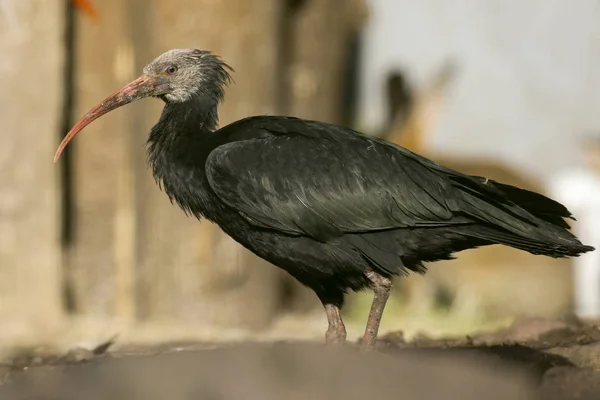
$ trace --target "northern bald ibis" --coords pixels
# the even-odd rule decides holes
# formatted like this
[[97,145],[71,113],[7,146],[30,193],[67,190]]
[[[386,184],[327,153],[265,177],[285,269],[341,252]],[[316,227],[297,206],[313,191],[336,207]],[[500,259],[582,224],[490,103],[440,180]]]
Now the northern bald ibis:
[[331,124],[283,116],[256,116],[246,118],[217,129],[218,118],[217,109],[230,78],[231,68],[218,57],[207,51],[192,49],[173,49],[159,56],[145,67],[142,75],[94,107],[77,122],[61,143],[55,156],[55,162],[70,140],[88,124],[110,111],[141,98],[158,96],[165,104],[160,120],[150,131],[148,139],[148,158],[155,178],[169,197],[187,213],[216,223],[237,242],[264,259],[285,270],[303,284],[315,291],[324,306],[329,324],[326,334],[326,343],[343,343],[347,334],[340,312],[346,290],[374,289],[374,298],[362,344],[363,349],[374,350],[381,317],[392,286],[391,277],[405,275],[410,271],[425,273],[422,263],[451,258],[454,252],[486,245],[502,244],[540,255],[555,257],[576,256],[595,249],[583,244],[567,230],[570,213],[564,206],[542,195],[480,177],[461,174],[384,140]]

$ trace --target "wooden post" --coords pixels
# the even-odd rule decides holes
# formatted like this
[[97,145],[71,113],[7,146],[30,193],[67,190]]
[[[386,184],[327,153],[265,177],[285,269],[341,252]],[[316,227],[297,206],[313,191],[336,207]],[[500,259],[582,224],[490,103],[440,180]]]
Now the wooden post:
[[[344,73],[346,68],[347,54],[350,48],[352,37],[361,27],[369,14],[364,0],[303,0],[290,2],[285,14],[285,24],[283,31],[287,42],[283,45],[285,74],[283,82],[285,89],[282,100],[283,108],[281,113],[298,117],[340,124],[344,118],[342,114]],[[295,311],[303,311],[321,306],[314,293],[290,277],[285,275],[285,280],[292,293],[290,297],[290,307]]]
[[63,6],[61,2],[5,0],[0,11],[0,50],[4,56],[0,62],[0,81],[4,102],[0,110],[2,125],[0,132],[0,218],[0,296],[0,335],[23,338],[30,334],[41,335],[60,326],[62,320],[60,266],[60,211],[58,197],[59,168],[52,164],[52,155],[57,143],[61,111],[63,68]]
[[286,106],[285,112],[300,117],[335,123],[340,123],[342,114],[341,110],[346,54],[351,43],[352,34],[359,30],[368,15],[364,0],[303,0],[294,2],[295,6],[288,9],[287,19],[289,24],[286,67],[288,97],[285,102]]
[[[69,254],[69,269],[72,276],[75,308],[76,312],[92,316],[116,316],[128,319],[134,317],[134,278],[132,274],[134,264],[135,246],[133,181],[129,140],[128,110],[122,109],[113,112],[92,124],[72,143],[67,151],[73,151],[74,203],[74,242]],[[128,21],[125,3],[119,0],[105,0],[96,4],[102,18],[99,23],[94,24],[81,17],[76,32],[75,70],[76,74],[75,115],[76,120],[93,106],[133,77],[133,44],[128,36]]]
[[[170,203],[166,195],[160,192],[145,164],[145,157],[139,154],[136,174],[140,182],[137,208],[140,213],[138,228],[140,233],[138,302],[140,306],[139,315],[145,319],[172,319],[251,327],[263,327],[272,320],[277,304],[277,277],[280,272],[244,249],[212,224],[186,217],[180,209]],[[274,113],[277,103],[276,98],[279,0],[252,0],[190,1],[154,0],[146,3],[145,8],[153,10],[152,14],[146,16],[146,29],[138,29],[136,44],[145,43],[144,48],[140,48],[136,62],[138,71],[154,57],[171,48],[191,47],[210,50],[221,56],[238,71],[234,75],[235,83],[227,90],[225,103],[220,108],[220,126],[249,115]],[[137,141],[145,140],[149,128],[158,120],[160,103],[156,102],[140,110]]]

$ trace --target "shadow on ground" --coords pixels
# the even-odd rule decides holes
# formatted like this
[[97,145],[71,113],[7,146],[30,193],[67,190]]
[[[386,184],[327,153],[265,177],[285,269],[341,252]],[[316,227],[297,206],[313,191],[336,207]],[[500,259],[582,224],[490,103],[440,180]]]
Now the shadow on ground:
[[405,342],[399,332],[381,337],[379,353],[361,354],[354,345],[337,348],[326,348],[320,344],[298,342],[248,343],[212,346],[208,344],[171,345],[152,348],[125,348],[106,352],[108,345],[92,351],[74,351],[65,356],[37,357],[31,354],[15,356],[3,366],[0,399],[22,400],[171,399],[241,400],[310,399],[435,399],[489,400],[526,399],[563,400],[572,399],[600,399],[600,331],[596,326],[575,321],[559,321],[535,319],[517,320],[510,328],[495,333],[457,340],[436,340],[420,337],[410,343]]

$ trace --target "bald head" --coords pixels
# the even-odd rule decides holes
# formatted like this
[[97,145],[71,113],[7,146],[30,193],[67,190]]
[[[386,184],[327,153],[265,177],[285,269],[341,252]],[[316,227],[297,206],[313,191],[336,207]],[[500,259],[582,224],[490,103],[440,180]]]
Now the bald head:
[[217,56],[207,51],[194,49],[172,49],[160,55],[147,65],[143,70],[144,74],[155,80],[157,95],[168,102],[184,102],[190,100],[199,95],[210,96],[216,101],[222,100],[224,93],[224,88],[231,80],[228,70],[233,70]]

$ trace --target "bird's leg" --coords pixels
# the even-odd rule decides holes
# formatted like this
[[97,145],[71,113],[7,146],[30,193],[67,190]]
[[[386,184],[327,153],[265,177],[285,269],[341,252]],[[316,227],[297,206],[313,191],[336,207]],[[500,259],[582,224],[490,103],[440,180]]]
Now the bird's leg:
[[391,279],[383,276],[373,271],[368,271],[366,274],[367,278],[371,281],[374,294],[374,297],[368,318],[366,328],[361,346],[361,350],[366,351],[370,351],[375,350],[376,340],[383,312],[391,291],[392,283]]
[[330,303],[324,303],[324,307],[327,315],[328,323],[328,328],[326,332],[326,344],[332,344],[336,345],[344,343],[346,338],[346,329],[343,321],[341,316],[340,307],[334,304]]

